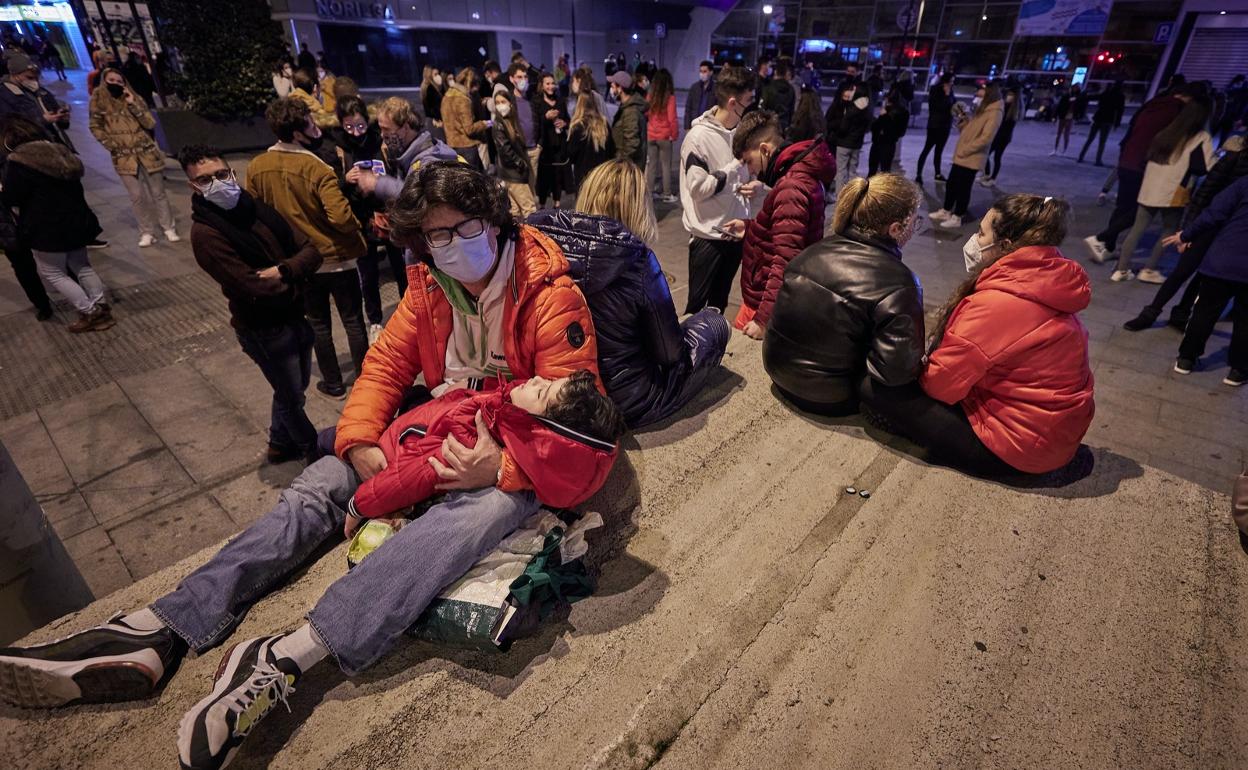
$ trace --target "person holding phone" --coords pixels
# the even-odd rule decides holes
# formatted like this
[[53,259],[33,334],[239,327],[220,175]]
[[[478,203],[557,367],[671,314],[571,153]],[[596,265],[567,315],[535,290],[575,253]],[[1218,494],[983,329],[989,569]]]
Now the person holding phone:
[[36,63],[25,53],[16,53],[6,58],[8,75],[3,81],[3,86],[0,90],[0,115],[16,115],[24,117],[41,126],[52,140],[74,149],[67,133],[70,123],[70,111],[68,105],[61,105],[53,94],[40,84],[40,70]]

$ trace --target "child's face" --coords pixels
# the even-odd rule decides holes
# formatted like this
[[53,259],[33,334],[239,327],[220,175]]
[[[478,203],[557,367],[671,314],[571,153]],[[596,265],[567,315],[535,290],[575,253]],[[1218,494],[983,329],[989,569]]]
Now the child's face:
[[514,405],[528,413],[541,416],[546,414],[549,406],[557,402],[564,385],[569,381],[567,377],[551,380],[540,377],[534,376],[512,390],[509,394],[510,400]]

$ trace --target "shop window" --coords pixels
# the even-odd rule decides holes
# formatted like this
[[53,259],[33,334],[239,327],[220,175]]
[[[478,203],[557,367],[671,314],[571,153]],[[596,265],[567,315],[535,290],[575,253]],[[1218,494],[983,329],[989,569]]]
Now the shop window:
[[1013,37],[1018,15],[1018,6],[980,5],[976,6],[952,6],[946,9],[940,31],[940,38],[948,40],[1008,40]]

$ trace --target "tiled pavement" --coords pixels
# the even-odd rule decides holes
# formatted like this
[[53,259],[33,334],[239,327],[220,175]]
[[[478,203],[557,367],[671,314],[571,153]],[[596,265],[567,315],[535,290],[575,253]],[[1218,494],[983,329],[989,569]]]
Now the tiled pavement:
[[[69,92],[75,112],[75,139],[87,165],[88,195],[113,245],[90,256],[117,299],[118,326],[108,332],[72,337],[56,324],[36,324],[5,262],[0,273],[0,435],[95,594],[103,595],[234,533],[263,513],[298,470],[294,464],[268,468],[261,461],[268,415],[268,388],[254,365],[238,350],[216,285],[199,273],[186,242],[138,250],[133,215],[105,153],[84,130],[85,92]],[[1002,190],[1065,195],[1076,207],[1067,253],[1087,265],[1094,280],[1093,305],[1082,315],[1091,337],[1097,387],[1097,416],[1087,441],[1211,488],[1225,490],[1244,464],[1248,397],[1220,384],[1224,369],[1216,368],[1184,377],[1170,372],[1179,336],[1167,327],[1131,334],[1120,325],[1151,297],[1154,286],[1109,283],[1107,268],[1088,265],[1079,239],[1100,227],[1109,212],[1094,205],[1104,170],[1048,156],[1051,126],[1024,124],[1006,155]],[[924,282],[928,311],[935,310],[962,277],[961,244],[972,230],[968,225],[961,234],[923,231],[906,250],[906,260]],[[679,309],[687,292],[686,239],[677,208],[661,207],[659,256],[670,277]],[[309,390],[309,414],[318,425],[332,424],[341,406]],[[187,189],[171,163],[167,187],[183,223],[189,221]],[[1228,329],[1221,326],[1210,347],[1209,365],[1224,366]],[[911,172],[922,141],[921,128],[905,139],[901,155]],[[994,193],[977,187],[972,205],[981,211]],[[392,285],[386,285],[388,303],[395,300]]]

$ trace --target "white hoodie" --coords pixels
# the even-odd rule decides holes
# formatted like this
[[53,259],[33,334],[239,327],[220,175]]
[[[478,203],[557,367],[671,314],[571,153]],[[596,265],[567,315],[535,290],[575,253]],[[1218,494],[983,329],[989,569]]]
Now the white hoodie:
[[733,133],[713,117],[713,108],[694,120],[682,143],[680,153],[680,187],[683,226],[695,237],[711,240],[724,240],[725,236],[711,229],[733,219],[745,219],[749,217],[749,209],[744,199],[735,192],[736,186],[749,180],[749,173],[742,163],[733,157],[732,146]]

